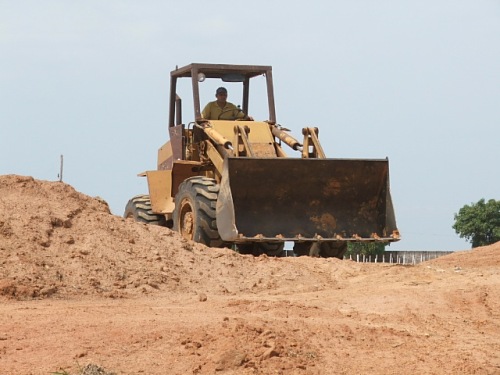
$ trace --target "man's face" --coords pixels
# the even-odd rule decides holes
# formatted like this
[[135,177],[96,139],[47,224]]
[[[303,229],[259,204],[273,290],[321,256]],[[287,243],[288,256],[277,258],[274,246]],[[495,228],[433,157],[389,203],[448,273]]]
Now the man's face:
[[225,103],[227,99],[227,92],[220,92],[216,94],[217,101],[221,103]]

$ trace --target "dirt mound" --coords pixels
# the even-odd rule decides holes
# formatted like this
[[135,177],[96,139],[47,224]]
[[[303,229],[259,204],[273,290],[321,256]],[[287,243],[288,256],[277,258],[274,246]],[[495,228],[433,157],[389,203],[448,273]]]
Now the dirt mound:
[[[17,299],[98,295],[115,298],[154,293],[158,291],[231,294],[250,291],[254,293],[264,290],[278,290],[283,277],[296,283],[298,291],[310,289],[309,283],[315,280],[318,285],[327,281],[320,277],[305,276],[305,271],[292,262],[278,262],[275,258],[242,256],[228,249],[214,249],[182,239],[179,234],[166,228],[141,224],[110,214],[108,206],[103,200],[86,196],[65,183],[41,181],[28,177],[9,175],[0,177],[0,295]],[[266,279],[262,278],[262,267],[266,268]]]
[[64,183],[41,181],[28,177],[9,175],[0,178],[0,367],[5,374],[69,373],[78,374],[116,373],[121,374],[322,374],[493,374],[500,373],[500,272],[500,244],[452,254],[415,266],[388,264],[367,264],[320,258],[275,258],[240,255],[228,249],[214,249],[186,241],[167,228],[144,225],[111,214],[104,200],[83,195]]
[[470,250],[457,252],[429,261],[428,264],[433,264],[442,266],[468,268],[466,267],[483,268],[496,268],[500,267],[500,241],[492,245],[475,248]]
[[[139,292],[147,292],[158,288],[160,284],[169,284],[172,289],[176,287],[176,272],[170,272],[178,248],[182,248],[180,241],[170,231],[136,224],[110,214],[107,204],[99,198],[92,198],[77,192],[65,183],[38,181],[29,177],[11,176],[0,178],[0,294],[20,298],[97,294],[101,294],[111,297],[118,297]],[[168,262],[161,261],[169,258]]]

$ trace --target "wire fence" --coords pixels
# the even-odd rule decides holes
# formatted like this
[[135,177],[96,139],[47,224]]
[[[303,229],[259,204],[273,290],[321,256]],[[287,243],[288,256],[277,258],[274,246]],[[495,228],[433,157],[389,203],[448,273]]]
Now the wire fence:
[[384,263],[409,265],[413,265],[440,257],[452,253],[451,251],[386,251],[385,253],[373,255],[362,255],[360,254],[345,256],[344,259],[348,259],[362,263]]
[[[382,254],[372,255],[364,255],[360,254],[344,256],[344,259],[351,260],[360,263],[387,263],[392,264],[413,265],[440,257],[449,254],[453,253],[453,251],[387,251]],[[295,256],[292,250],[286,250],[285,248],[283,257],[293,257]]]

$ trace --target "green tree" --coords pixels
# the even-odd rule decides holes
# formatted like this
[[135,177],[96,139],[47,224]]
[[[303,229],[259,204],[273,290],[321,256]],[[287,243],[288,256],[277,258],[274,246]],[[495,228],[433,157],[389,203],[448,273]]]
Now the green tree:
[[387,243],[371,242],[348,242],[348,249],[345,256],[360,254],[361,255],[370,255],[383,254],[385,250]]
[[463,206],[454,216],[455,220],[453,228],[460,237],[465,239],[472,244],[472,248],[492,244],[500,240],[500,202],[490,198],[487,203],[484,199],[480,199],[477,203]]

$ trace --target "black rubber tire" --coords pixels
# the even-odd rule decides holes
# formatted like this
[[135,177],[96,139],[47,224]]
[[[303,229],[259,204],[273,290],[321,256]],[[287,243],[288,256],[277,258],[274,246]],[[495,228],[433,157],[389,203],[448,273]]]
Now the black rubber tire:
[[295,242],[293,248],[293,252],[296,257],[301,256],[308,256],[310,251],[310,248],[312,243],[308,242]]
[[328,258],[333,257],[340,259],[343,259],[343,257],[347,250],[347,242],[325,242],[321,244],[321,248],[320,255],[322,257]]
[[189,178],[180,184],[178,191],[175,197],[175,209],[173,215],[173,229],[181,234],[185,239],[194,241],[210,247],[223,247],[224,243],[220,237],[217,229],[216,218],[216,206],[219,190],[219,186],[214,179],[199,176]]
[[151,203],[149,195],[137,195],[128,201],[125,210],[124,214],[124,218],[131,218],[138,222],[147,223],[147,224],[171,227],[166,219],[164,215],[154,214],[151,207]]
[[[324,242],[320,243],[319,254],[316,254],[318,248],[312,249],[313,242],[297,242],[294,244],[293,251],[295,256],[318,256],[325,258],[329,258],[334,257],[339,259],[343,259],[343,257],[347,250],[347,242]],[[311,254],[312,251],[315,254]]]
[[270,256],[276,257],[280,257],[284,256],[284,243],[275,243],[253,242],[255,243],[241,244],[236,245],[240,254],[251,254],[255,256],[259,256],[263,254]]

